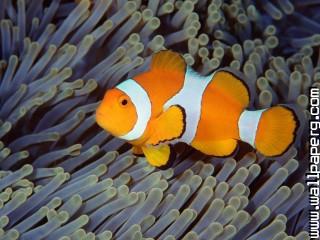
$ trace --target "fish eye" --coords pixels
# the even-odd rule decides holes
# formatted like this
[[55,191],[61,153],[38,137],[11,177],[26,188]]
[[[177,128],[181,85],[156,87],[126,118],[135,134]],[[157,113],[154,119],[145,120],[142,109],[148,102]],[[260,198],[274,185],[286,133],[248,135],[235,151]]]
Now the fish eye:
[[123,106],[127,105],[128,101],[125,99],[124,98],[121,102],[121,103]]
[[121,98],[120,96],[119,103],[122,107],[126,107],[124,106],[128,105],[129,101],[128,100],[125,96],[122,96]]

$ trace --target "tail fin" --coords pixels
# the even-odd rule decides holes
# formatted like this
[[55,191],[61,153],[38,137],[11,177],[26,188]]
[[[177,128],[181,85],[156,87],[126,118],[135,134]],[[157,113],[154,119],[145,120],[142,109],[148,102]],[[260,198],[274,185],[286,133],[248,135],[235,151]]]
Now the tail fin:
[[266,156],[271,157],[277,156],[282,154],[288,150],[291,145],[295,142],[297,131],[299,127],[299,120],[297,116],[294,111],[288,107],[284,106],[276,106],[268,109],[262,113],[258,125],[255,140],[255,146],[257,150]]

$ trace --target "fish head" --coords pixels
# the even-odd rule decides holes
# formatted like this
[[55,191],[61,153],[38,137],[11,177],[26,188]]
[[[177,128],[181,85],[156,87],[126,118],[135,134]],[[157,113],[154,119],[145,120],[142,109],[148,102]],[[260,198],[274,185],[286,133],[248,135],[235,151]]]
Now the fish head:
[[128,95],[122,91],[116,88],[114,88],[107,91],[102,101],[96,110],[96,121],[98,125],[108,132],[117,137],[127,134],[134,127],[137,120],[137,114],[135,106]]

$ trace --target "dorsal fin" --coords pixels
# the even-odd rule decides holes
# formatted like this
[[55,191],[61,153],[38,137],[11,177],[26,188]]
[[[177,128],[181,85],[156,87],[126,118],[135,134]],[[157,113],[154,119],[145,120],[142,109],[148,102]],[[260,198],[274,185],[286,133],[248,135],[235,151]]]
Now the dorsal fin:
[[245,82],[245,81],[240,78],[234,74],[230,71],[227,71],[224,69],[216,72],[214,76],[214,85],[217,89],[218,90],[223,92],[229,97],[240,104],[243,108],[247,108],[249,106],[250,100],[250,92],[249,88]]
[[158,69],[162,71],[180,71],[185,72],[186,66],[186,64],[183,57],[178,53],[170,50],[163,50],[154,54],[152,58],[151,67],[151,72],[152,70],[156,70]]

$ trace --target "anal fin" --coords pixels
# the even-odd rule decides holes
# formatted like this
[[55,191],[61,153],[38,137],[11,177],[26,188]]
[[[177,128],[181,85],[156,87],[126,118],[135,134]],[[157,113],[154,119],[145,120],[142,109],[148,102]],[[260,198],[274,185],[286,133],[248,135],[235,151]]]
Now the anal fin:
[[132,149],[133,156],[134,155],[138,157],[144,156],[144,154],[142,148],[137,146],[133,146]]
[[226,157],[232,155],[236,149],[238,145],[237,140],[231,139],[226,139],[228,140],[210,141],[193,141],[192,144],[193,147],[198,150],[205,154],[220,157]]

